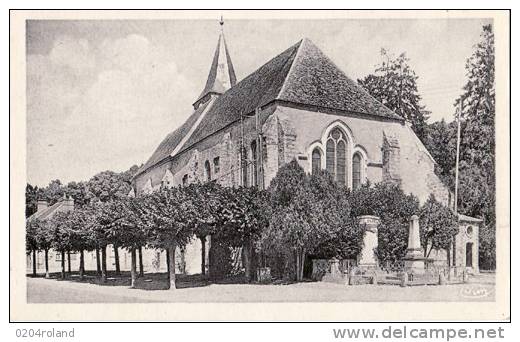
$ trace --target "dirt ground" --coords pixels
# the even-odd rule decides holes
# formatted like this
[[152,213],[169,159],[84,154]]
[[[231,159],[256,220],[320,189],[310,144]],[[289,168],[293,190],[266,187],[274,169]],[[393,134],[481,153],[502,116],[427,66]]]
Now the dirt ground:
[[198,275],[190,276],[179,276],[177,282],[178,289],[174,291],[167,290],[167,275],[163,273],[147,274],[137,280],[137,289],[130,289],[130,277],[124,273],[120,276],[109,276],[106,283],[101,284],[96,276],[90,273],[84,280],[80,280],[77,274],[69,275],[65,281],[53,274],[51,279],[27,277],[27,302],[32,303],[135,303],[158,302],[359,302],[365,301],[378,302],[399,301],[403,302],[426,301],[495,301],[495,274],[483,274],[472,276],[466,284],[438,286],[421,286],[403,287],[388,285],[365,285],[351,286],[320,282],[308,282],[288,284],[245,284],[235,279],[214,283]]

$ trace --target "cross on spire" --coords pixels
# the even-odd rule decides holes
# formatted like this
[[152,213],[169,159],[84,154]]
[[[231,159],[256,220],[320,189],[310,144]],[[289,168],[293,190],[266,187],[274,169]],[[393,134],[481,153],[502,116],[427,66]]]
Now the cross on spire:
[[224,20],[222,14],[219,23],[221,30],[218,40],[217,45],[206,84],[202,92],[193,105],[196,110],[201,103],[205,103],[213,95],[221,95],[236,84],[236,77],[224,36],[223,30]]

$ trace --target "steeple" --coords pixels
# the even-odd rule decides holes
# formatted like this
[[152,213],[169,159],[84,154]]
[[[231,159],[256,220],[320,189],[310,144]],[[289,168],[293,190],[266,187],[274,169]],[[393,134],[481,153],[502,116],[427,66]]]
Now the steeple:
[[211,66],[206,84],[202,92],[193,105],[196,110],[199,105],[208,101],[212,95],[220,95],[236,84],[236,77],[223,32],[223,28],[224,22],[222,16],[219,22],[221,30]]

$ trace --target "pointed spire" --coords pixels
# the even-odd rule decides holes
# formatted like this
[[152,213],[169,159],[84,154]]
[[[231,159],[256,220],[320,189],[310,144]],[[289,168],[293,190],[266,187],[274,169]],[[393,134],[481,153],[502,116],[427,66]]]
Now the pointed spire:
[[220,95],[236,84],[236,77],[223,32],[223,28],[224,22],[222,16],[219,22],[221,30],[208,77],[206,84],[203,91],[193,105],[197,109],[200,104],[208,101],[211,97],[211,95]]

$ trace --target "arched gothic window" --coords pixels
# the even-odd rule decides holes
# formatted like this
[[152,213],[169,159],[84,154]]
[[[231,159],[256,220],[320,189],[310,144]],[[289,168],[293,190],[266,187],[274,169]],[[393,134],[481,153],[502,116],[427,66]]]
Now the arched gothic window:
[[258,184],[258,177],[257,156],[257,143],[254,139],[251,143],[251,170],[252,176],[251,178],[252,182],[251,186],[257,186]]
[[352,164],[353,179],[352,180],[353,190],[357,189],[361,186],[362,182],[362,169],[361,171],[362,163],[362,158],[360,154],[359,153],[355,153],[353,157]]
[[314,148],[314,149],[312,152],[312,173],[315,173],[321,169],[321,160],[322,156],[321,155],[321,150],[320,152],[319,148]]
[[207,159],[205,162],[205,171],[206,181],[211,181],[211,168],[210,163]]
[[343,132],[338,128],[334,128],[329,134],[326,144],[326,169],[340,185],[344,186],[348,184],[347,179],[347,141],[345,136]]

